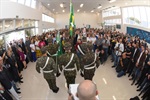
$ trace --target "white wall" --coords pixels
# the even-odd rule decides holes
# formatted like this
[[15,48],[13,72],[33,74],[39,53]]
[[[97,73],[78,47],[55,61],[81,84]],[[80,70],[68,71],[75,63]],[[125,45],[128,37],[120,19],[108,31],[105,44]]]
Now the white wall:
[[43,22],[42,19],[42,13],[44,13],[54,18],[55,18],[55,14],[54,16],[51,12],[50,14],[50,11],[47,11],[45,7],[43,7],[40,3],[36,6],[40,8],[35,9],[28,7],[24,5],[13,2],[11,2],[8,0],[0,0],[0,19],[9,18],[16,18],[16,16],[19,16],[19,18],[30,19],[40,20],[39,21],[39,34],[41,34],[43,29],[54,27],[53,28],[57,27],[56,26],[56,24],[54,23]]
[[[98,25],[98,21],[100,24],[100,19],[101,21],[100,16],[100,15],[93,13],[75,13],[74,16],[75,20],[75,24],[77,28],[79,28],[83,27],[83,23],[86,27],[86,25],[91,25],[92,28],[98,28],[101,26]],[[69,13],[67,14],[57,14],[56,17],[56,24],[58,29],[63,28],[65,28],[65,25],[69,25]]]

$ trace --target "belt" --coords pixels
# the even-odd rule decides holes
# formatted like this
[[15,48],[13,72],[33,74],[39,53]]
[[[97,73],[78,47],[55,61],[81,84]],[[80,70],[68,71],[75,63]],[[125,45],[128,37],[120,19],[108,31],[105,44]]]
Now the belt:
[[52,70],[48,71],[43,71],[43,73],[50,73],[54,71]]
[[63,69],[66,71],[71,71],[75,70],[75,68],[72,68],[68,69]]
[[95,68],[96,66],[95,65],[91,67],[84,67],[84,69],[88,69],[87,70]]

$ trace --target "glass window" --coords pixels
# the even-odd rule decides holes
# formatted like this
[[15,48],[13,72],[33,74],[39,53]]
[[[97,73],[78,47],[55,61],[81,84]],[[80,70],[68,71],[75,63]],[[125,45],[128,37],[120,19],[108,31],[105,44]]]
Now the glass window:
[[29,27],[30,25],[29,24],[29,20],[24,20],[24,27]]
[[148,27],[148,20],[147,22],[148,18],[147,20],[146,10],[144,6],[143,7],[139,7],[140,11],[141,18],[140,22],[141,26]]
[[133,7],[128,7],[128,19],[130,20],[128,20],[130,24],[134,24],[135,23],[134,20],[134,16]]
[[9,19],[11,20],[5,20],[5,21],[4,29],[7,30],[15,28],[14,27],[14,25],[13,20]]
[[38,27],[38,21],[35,21],[35,27]]
[[140,10],[138,6],[137,7],[133,7],[134,12],[134,16],[133,19],[134,17],[133,21],[134,19],[134,24],[139,25],[140,25],[141,19],[140,15],[141,16],[139,9]]
[[123,23],[128,23],[128,9],[127,8],[123,8]]
[[148,28],[150,28],[150,7],[145,7],[148,20],[147,19],[148,24]]
[[25,0],[18,0],[18,3],[23,4],[25,3]]
[[33,20],[30,21],[30,26],[34,26],[33,27],[35,26],[35,21]]
[[4,31],[3,30],[3,21],[1,19],[0,24],[0,32]]
[[25,3],[25,5],[30,7],[31,1],[32,0],[26,0]]
[[31,0],[31,8],[36,8],[36,0]]
[[22,28],[22,24],[23,26],[22,21],[21,19],[17,19],[16,22],[16,28]]

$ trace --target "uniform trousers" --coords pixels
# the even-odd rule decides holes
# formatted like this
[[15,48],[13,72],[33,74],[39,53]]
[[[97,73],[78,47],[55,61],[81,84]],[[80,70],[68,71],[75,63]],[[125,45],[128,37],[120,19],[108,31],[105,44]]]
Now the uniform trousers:
[[95,68],[91,69],[84,69],[84,79],[87,80],[91,80],[92,81],[95,71]]
[[58,87],[56,85],[56,79],[45,79],[47,82],[49,86],[49,87],[53,92],[58,90]]
[[68,89],[69,89],[69,84],[75,84],[75,80],[76,76],[65,76]]

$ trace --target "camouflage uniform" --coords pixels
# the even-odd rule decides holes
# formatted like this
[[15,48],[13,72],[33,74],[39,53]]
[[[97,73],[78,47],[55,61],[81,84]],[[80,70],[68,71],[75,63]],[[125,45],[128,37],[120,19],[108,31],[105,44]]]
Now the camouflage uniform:
[[84,74],[84,79],[87,80],[85,79],[92,80],[95,72],[96,66],[98,69],[99,64],[99,60],[97,59],[97,55],[96,54],[92,52],[92,45],[88,44],[87,45],[87,49],[85,49],[86,54],[83,56],[80,63],[82,67],[81,66],[81,70]]
[[[55,93],[57,93],[59,89],[56,85],[56,80],[55,73],[57,73],[57,68],[54,60],[53,59],[53,58],[47,56],[43,56],[39,58],[38,59],[36,65],[36,69],[38,73],[44,72],[43,73],[44,77],[48,84],[50,89]],[[41,51],[42,53],[44,51],[46,54],[46,48],[42,48]],[[47,65],[46,63],[47,61]]]
[[[68,89],[69,88],[69,84],[75,84],[75,80],[77,72],[76,71],[75,65],[76,63],[77,69],[78,71],[80,67],[79,60],[76,54],[69,52],[64,53],[66,54],[61,55],[58,60],[58,65],[61,71],[63,70],[64,71],[64,75],[66,79],[67,85]],[[64,45],[65,51],[67,50],[65,49],[69,49],[70,51],[71,44],[69,43],[65,43],[65,47]],[[62,66],[66,66],[64,68],[64,70]],[[72,61],[71,59],[72,57]]]
[[[82,69],[84,72],[84,79],[87,80],[85,79],[92,80],[95,72],[96,67],[100,66],[99,65],[99,60],[97,60],[97,55],[92,52],[89,52],[85,54],[83,59],[82,66],[84,66],[84,68]],[[95,60],[96,58],[96,62]]]

